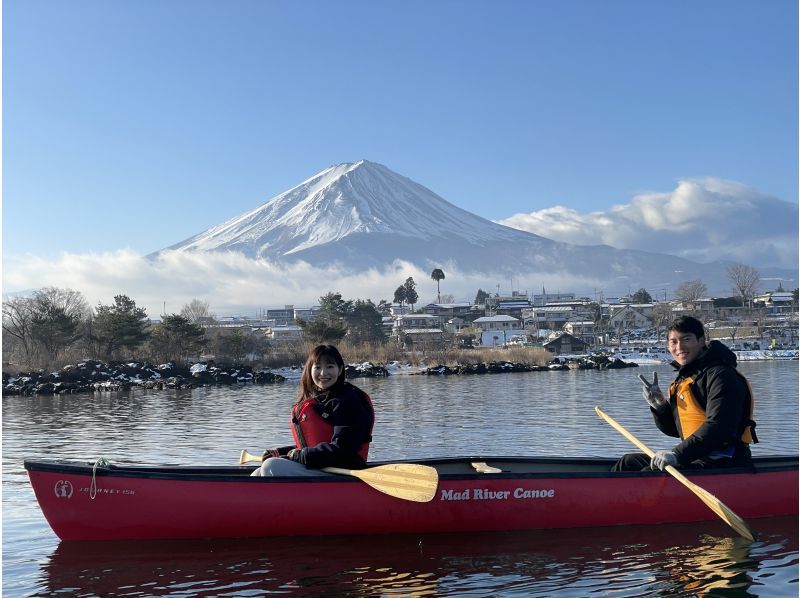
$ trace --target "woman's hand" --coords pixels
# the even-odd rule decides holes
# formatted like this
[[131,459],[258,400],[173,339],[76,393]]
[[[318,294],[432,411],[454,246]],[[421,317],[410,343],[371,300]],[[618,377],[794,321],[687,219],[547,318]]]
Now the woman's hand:
[[280,457],[279,453],[278,448],[271,448],[266,450],[265,450],[263,454],[262,455],[262,459],[265,460],[268,458],[273,457]]

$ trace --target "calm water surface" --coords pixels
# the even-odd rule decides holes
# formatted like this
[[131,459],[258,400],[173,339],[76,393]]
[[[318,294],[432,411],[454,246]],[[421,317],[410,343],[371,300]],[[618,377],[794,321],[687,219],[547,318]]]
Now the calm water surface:
[[[296,389],[295,381],[270,387],[207,388],[190,391],[139,391],[56,397],[9,397],[3,399],[3,594],[7,596],[258,596],[268,594],[387,596],[419,595],[519,596],[697,596],[798,596],[798,518],[751,520],[760,541],[750,545],[721,523],[513,533],[314,538],[104,543],[60,543],[40,513],[22,465],[24,457],[51,457],[93,460],[102,456],[114,463],[235,464],[242,447],[257,452],[268,446],[291,443],[287,417]],[[354,381],[372,395],[378,417],[370,456],[376,460],[470,455],[615,456],[635,449],[593,413],[597,403],[655,450],[675,444],[657,431],[642,399],[637,374],[658,371],[662,380],[671,379],[671,368],[661,365],[614,371],[543,372],[443,378],[408,376]],[[798,453],[798,362],[750,362],[740,365],[757,393],[758,455]],[[269,517],[255,508],[252,517]]]

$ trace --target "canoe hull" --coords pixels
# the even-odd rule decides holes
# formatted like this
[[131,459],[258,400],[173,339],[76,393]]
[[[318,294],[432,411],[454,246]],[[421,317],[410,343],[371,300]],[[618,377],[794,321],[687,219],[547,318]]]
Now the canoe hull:
[[[91,465],[26,460],[25,465],[40,506],[53,531],[63,540],[99,540],[373,534],[493,531],[651,524],[711,520],[717,516],[675,479],[663,474],[609,474],[604,460],[563,460],[563,469],[557,459],[479,458],[507,471],[501,474],[480,474],[470,469],[469,458],[421,461],[439,468],[440,480],[436,496],[430,503],[415,503],[387,496],[351,477],[328,476],[317,478],[250,478],[251,468],[145,468],[125,467],[92,469]],[[798,476],[796,456],[751,472],[735,471],[697,474],[688,476],[745,519],[798,514]]]

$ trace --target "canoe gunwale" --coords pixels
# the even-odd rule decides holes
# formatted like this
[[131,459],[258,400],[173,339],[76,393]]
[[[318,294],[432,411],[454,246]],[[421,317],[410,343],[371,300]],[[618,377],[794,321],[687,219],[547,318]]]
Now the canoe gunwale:
[[[471,480],[483,478],[489,479],[598,478],[654,477],[668,475],[660,471],[611,472],[610,467],[616,460],[604,458],[558,457],[489,457],[484,456],[392,461],[392,463],[418,463],[438,468],[440,480]],[[95,467],[93,462],[27,458],[23,461],[26,471],[56,472],[90,476],[168,480],[265,483],[339,483],[343,482],[360,483],[356,478],[324,475],[319,476],[283,477],[266,478],[249,476],[255,467],[242,465],[232,466],[130,465],[109,464]],[[779,455],[754,458],[753,466],[710,470],[683,470],[689,478],[699,478],[718,475],[751,474],[798,470],[798,456]],[[505,470],[500,473],[483,473],[472,470],[469,465],[473,461],[487,462],[502,469],[503,465],[516,466],[518,470]],[[527,464],[533,468],[547,466],[541,471],[523,471],[518,468]],[[383,461],[369,462],[375,466],[390,463]],[[552,470],[551,466],[564,466],[563,470]],[[464,471],[448,471],[461,467]]]

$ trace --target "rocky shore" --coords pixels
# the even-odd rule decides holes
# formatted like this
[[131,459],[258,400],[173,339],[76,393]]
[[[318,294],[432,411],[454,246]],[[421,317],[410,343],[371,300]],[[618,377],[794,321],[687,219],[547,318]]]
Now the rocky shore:
[[[203,386],[283,383],[288,377],[269,370],[256,370],[246,365],[219,365],[212,363],[199,363],[189,366],[183,366],[172,363],[161,364],[104,362],[88,360],[77,364],[69,365],[55,372],[36,371],[13,375],[3,372],[3,396],[18,395],[26,396],[37,395],[67,394],[100,391],[120,391],[134,388],[155,389],[190,389]],[[389,372],[382,366],[365,363],[346,366],[346,378],[388,376]],[[290,369],[299,379],[300,367]]]
[[595,369],[601,370],[608,369],[618,369],[639,366],[635,363],[625,362],[619,359],[614,359],[604,356],[593,356],[573,360],[561,359],[555,359],[549,365],[534,365],[522,363],[506,362],[494,362],[471,365],[463,365],[451,366],[439,365],[427,368],[420,373],[427,375],[461,375],[490,374],[514,372],[522,372],[545,371],[578,369],[582,370]]
[[[203,386],[283,383],[289,378],[300,379],[301,367],[281,369],[286,375],[269,370],[256,370],[246,365],[219,365],[212,362],[183,366],[172,363],[160,364],[87,361],[68,366],[54,372],[37,371],[13,375],[3,372],[3,396],[28,396],[129,390],[133,388],[154,389],[190,389]],[[521,363],[497,362],[452,366],[438,365],[415,372],[422,375],[469,375],[577,369],[613,369],[637,365],[601,356],[578,360],[554,360],[552,364],[542,366]],[[385,377],[391,374],[385,365],[366,363],[346,365],[346,378]]]

